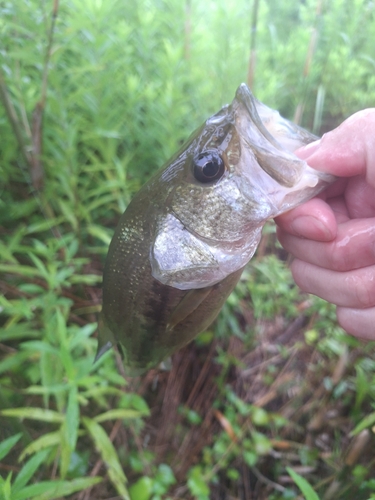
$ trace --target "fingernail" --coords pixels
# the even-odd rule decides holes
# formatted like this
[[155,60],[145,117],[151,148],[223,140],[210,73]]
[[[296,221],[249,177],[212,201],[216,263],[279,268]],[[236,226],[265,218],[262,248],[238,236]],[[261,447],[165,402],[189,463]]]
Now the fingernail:
[[301,216],[294,219],[291,223],[291,228],[300,236],[305,238],[323,241],[328,241],[332,239],[333,235],[331,231],[324,223],[317,219],[311,216]]
[[321,139],[318,140],[298,149],[294,152],[298,157],[305,160],[314,154],[319,148],[321,143]]

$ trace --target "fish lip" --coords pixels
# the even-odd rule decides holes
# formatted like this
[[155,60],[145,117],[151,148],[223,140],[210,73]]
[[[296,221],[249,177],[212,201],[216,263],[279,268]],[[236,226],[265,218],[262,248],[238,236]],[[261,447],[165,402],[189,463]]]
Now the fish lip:
[[249,88],[244,82],[237,88],[234,101],[241,103],[245,108],[249,115],[252,121],[256,126],[259,131],[267,141],[271,143],[275,148],[281,151],[285,151],[281,145],[267,129],[264,125],[261,119],[257,110],[256,104],[257,100]]

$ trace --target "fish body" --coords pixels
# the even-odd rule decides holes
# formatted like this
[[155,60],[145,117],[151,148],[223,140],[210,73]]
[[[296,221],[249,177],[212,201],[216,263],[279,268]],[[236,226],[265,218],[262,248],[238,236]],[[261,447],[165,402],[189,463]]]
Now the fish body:
[[215,318],[240,277],[243,269],[253,255],[260,240],[262,228],[266,221],[310,199],[334,180],[332,176],[314,170],[292,153],[295,149],[317,139],[312,134],[284,119],[278,113],[256,100],[246,85],[242,84],[237,90],[233,102],[208,119],[188,140],[177,154],[148,181],[134,197],[121,218],[109,247],[103,278],[103,306],[99,324],[99,345],[97,357],[117,343],[123,355],[125,367],[134,375],[154,366],[191,340],[210,325]]

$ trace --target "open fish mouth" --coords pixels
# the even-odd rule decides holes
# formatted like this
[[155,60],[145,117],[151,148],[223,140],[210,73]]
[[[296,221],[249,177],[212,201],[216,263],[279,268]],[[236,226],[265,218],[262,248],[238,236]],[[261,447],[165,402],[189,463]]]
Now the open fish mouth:
[[242,83],[238,88],[235,95],[235,100],[241,102],[247,110],[248,114],[252,117],[253,122],[257,125],[258,129],[269,142],[277,149],[292,152],[298,148],[319,139],[319,137],[299,126],[287,119],[283,118],[277,110],[270,108],[256,98],[246,84]]
[[331,179],[325,174],[321,175],[309,168],[305,162],[294,155],[295,150],[318,139],[318,137],[280,116],[279,112],[268,107],[256,99],[246,84],[241,84],[237,89],[234,101],[231,106],[237,108],[235,113],[239,130],[246,144],[252,151],[260,167],[282,187],[296,189],[302,177],[304,177],[304,185],[316,186],[318,182],[326,179],[327,183]]

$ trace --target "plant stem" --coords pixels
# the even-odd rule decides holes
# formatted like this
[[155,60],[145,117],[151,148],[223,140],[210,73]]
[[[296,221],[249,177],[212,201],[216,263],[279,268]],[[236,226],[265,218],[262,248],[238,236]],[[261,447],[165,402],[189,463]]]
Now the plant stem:
[[42,82],[41,97],[34,110],[32,120],[32,148],[33,152],[30,172],[33,187],[38,190],[41,190],[43,186],[44,176],[44,171],[41,159],[42,151],[42,135],[43,117],[46,101],[48,82],[49,63],[51,56],[54,30],[59,6],[59,0],[54,0],[51,23],[48,38],[48,43],[46,51],[45,61],[43,71]]
[[314,24],[312,28],[304,67],[302,77],[302,95],[300,100],[296,108],[293,120],[296,124],[300,124],[302,119],[303,114],[306,100],[306,88],[311,67],[316,48],[318,36],[318,22],[320,18],[322,10],[324,0],[317,0],[315,17]]
[[250,42],[250,52],[248,70],[247,82],[250,88],[254,90],[254,83],[256,60],[256,42],[257,26],[258,16],[259,0],[253,0],[253,5],[251,25]]
[[6,85],[1,68],[0,69],[0,98],[5,109],[8,118],[11,125],[19,147],[21,154],[26,165],[30,168],[31,164],[31,156],[28,150],[28,147],[24,140],[23,134],[17,114],[12,102],[9,96]]
[[191,56],[191,0],[186,0],[185,5],[185,30],[184,51],[184,56],[186,60],[189,60]]

